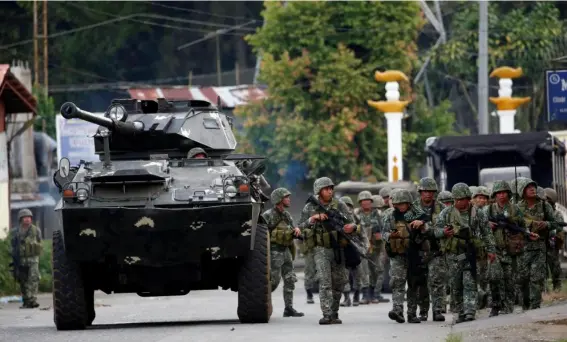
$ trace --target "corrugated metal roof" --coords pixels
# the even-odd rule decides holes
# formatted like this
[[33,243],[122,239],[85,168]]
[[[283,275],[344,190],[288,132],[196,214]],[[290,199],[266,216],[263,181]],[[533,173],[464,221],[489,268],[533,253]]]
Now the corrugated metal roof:
[[169,100],[205,100],[215,104],[217,103],[217,96],[220,97],[223,106],[229,108],[233,108],[239,105],[245,104],[249,101],[264,98],[268,95],[263,89],[250,85],[241,85],[239,86],[213,87],[200,87],[174,86],[170,86],[155,88],[133,88],[128,90],[131,97],[141,100],[145,99],[147,100],[151,99],[154,100],[158,98],[165,98]]

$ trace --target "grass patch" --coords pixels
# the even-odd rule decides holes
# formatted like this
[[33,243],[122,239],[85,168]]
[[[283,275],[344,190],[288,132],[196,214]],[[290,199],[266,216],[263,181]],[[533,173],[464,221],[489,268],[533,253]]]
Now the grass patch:
[[461,342],[463,341],[463,337],[462,334],[458,334],[450,333],[445,340],[445,342]]
[[[544,292],[542,295],[542,299],[544,304],[554,304],[552,303],[567,301],[567,280],[563,280],[561,290],[560,292],[555,292],[551,291],[546,293]],[[549,283],[547,287],[551,287]],[[564,341],[567,342],[567,340]]]

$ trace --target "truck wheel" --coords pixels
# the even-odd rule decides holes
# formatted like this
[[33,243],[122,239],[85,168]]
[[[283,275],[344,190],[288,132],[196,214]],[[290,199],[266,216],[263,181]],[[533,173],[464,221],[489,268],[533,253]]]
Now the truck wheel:
[[268,237],[268,229],[266,225],[258,224],[256,231],[254,250],[249,251],[248,256],[243,263],[239,272],[238,285],[238,308],[237,313],[241,323],[268,323],[272,313],[271,289],[270,276],[270,251]]
[[68,259],[65,250],[63,237],[61,231],[54,231],[52,239],[53,251],[53,298],[54,320],[57,330],[80,330],[85,329],[88,320],[87,307],[85,299],[85,292],[79,268],[76,263]]

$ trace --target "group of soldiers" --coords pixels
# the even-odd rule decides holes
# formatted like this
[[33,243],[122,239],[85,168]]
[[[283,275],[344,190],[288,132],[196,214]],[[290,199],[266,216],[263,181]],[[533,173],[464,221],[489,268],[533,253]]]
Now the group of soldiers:
[[[439,191],[435,180],[427,177],[420,180],[418,186],[419,198],[414,199],[409,190],[382,188],[378,196],[364,190],[358,194],[358,209],[349,197],[334,198],[334,182],[325,176],[314,181],[313,192],[319,204],[307,201],[297,226],[286,208],[290,207],[290,192],[282,187],[274,190],[270,196],[274,207],[261,214],[269,229],[271,242],[271,282],[273,291],[283,277],[284,287],[285,317],[300,317],[305,315],[293,309],[293,293],[297,280],[293,268],[295,241],[299,240],[305,260],[305,287],[308,303],[313,304],[313,288],[318,280],[320,304],[323,316],[319,324],[342,324],[338,314],[340,306],[390,302],[381,295],[385,262],[390,262],[390,286],[392,290],[392,309],[388,314],[389,318],[399,323],[419,323],[427,320],[431,308],[434,321],[445,321],[444,313],[450,310],[456,317],[456,323],[475,320],[478,308],[490,307],[490,316],[512,313],[516,304],[526,310],[540,308],[549,267],[554,291],[561,291],[559,251],[565,244],[564,219],[555,208],[557,193],[552,188],[542,189],[531,179],[520,177],[511,182],[497,180],[491,187],[470,187],[464,183],[456,183],[450,191]],[[358,266],[345,267],[346,245],[355,243],[366,252]],[[344,219],[340,231],[331,228],[332,212],[340,213]],[[352,278],[354,294],[352,300],[349,274]],[[404,300],[407,300],[407,311],[404,317]]]

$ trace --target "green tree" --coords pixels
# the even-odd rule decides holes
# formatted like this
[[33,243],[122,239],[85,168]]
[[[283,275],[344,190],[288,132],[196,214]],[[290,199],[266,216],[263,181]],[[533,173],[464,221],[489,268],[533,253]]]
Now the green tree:
[[45,127],[45,132],[50,136],[55,139],[56,135],[56,113],[53,98],[46,95],[44,88],[38,86],[33,88],[33,95],[35,96],[37,103],[37,115],[40,117],[34,121],[34,130],[42,132]]

